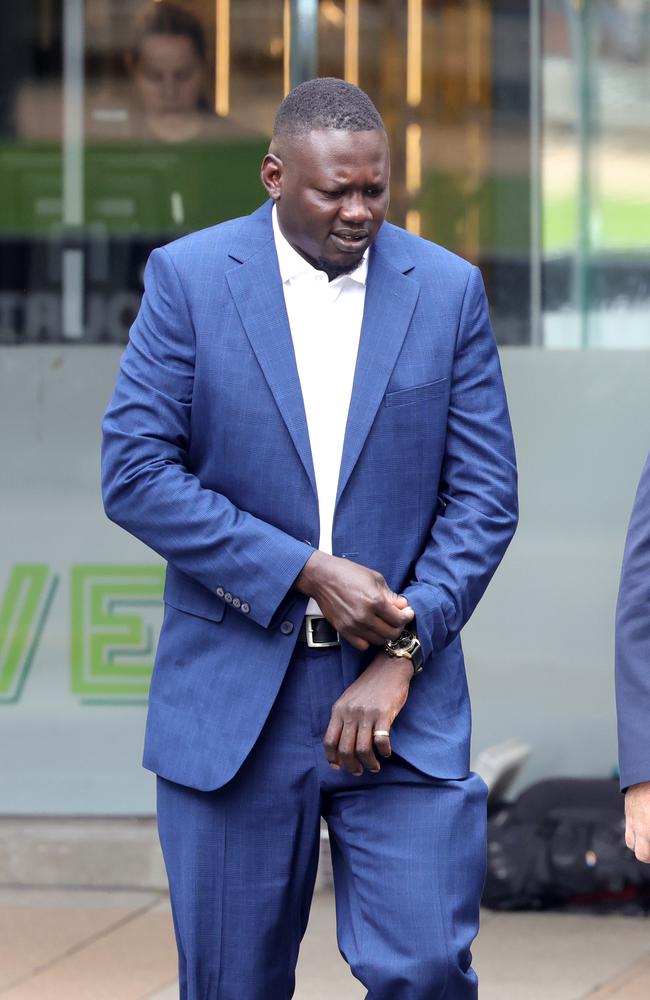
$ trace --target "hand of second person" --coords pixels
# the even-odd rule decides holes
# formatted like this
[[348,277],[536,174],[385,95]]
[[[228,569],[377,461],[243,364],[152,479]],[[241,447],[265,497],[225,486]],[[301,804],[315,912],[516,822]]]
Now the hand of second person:
[[297,589],[315,599],[326,619],[351,644],[360,650],[366,650],[371,644],[380,646],[389,638],[397,638],[415,615],[405,598],[394,593],[380,573],[352,561],[331,555],[318,550],[309,559],[295,583]]
[[380,651],[359,677],[342,693],[333,706],[330,721],[323,741],[326,756],[330,765],[337,769],[342,767],[359,777],[365,768],[376,773],[381,769],[375,750],[384,758],[391,755],[390,735],[375,736],[375,731],[389,732],[394,721],[407,700],[413,669],[410,660],[391,657]]
[[626,828],[625,838],[626,844],[634,853],[638,860],[650,864],[650,781],[629,786],[625,794],[625,806]]

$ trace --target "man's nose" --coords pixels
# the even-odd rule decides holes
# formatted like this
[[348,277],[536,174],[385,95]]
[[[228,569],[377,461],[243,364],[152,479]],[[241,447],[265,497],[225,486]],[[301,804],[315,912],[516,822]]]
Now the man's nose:
[[351,223],[360,224],[371,218],[371,213],[365,197],[361,192],[355,192],[346,197],[341,207],[339,215],[342,221],[346,221]]

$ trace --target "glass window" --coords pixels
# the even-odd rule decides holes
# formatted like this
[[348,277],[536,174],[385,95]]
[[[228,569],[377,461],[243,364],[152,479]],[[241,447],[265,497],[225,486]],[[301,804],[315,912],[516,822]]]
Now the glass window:
[[526,343],[530,335],[530,100],[529,20],[528,5],[480,0],[363,0],[359,2],[324,0],[320,5],[320,74],[344,75],[370,92],[383,116],[390,136],[392,155],[390,220],[439,243],[480,265],[486,283],[495,327],[501,343]]
[[[646,183],[650,135],[650,4],[642,0],[404,0],[318,0],[318,73],[348,78],[368,91],[384,116],[392,147],[392,197],[389,219],[472,259],[483,271],[498,341],[514,345],[639,347],[650,345],[650,186]],[[151,249],[182,234],[252,210],[264,197],[258,176],[277,105],[289,86],[291,0],[31,0],[3,15],[0,36],[0,343],[63,342],[124,342],[141,296],[143,265]]]
[[646,0],[593,0],[583,3],[560,0],[543,0],[543,155],[544,343],[551,347],[650,347],[650,189],[648,163],[650,151],[650,6]]
[[0,123],[0,337],[4,343],[44,341],[124,342],[141,298],[143,266],[151,249],[185,233],[253,210],[264,198],[258,170],[268,144],[275,109],[284,94],[284,5],[282,0],[259,2],[137,2],[133,0],[67,0],[19,5],[16,16],[3,22],[3,73],[7,82]]

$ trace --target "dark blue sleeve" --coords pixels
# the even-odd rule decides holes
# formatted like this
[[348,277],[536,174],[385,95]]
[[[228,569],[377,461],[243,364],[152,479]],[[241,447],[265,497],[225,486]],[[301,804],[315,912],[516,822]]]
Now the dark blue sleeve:
[[489,320],[487,300],[479,270],[471,268],[457,334],[447,426],[445,454],[440,485],[440,496],[445,508],[436,519],[427,544],[415,566],[415,579],[402,591],[415,611],[418,633],[425,657],[439,651],[456,637],[473,612],[503,556],[516,528],[518,518],[517,477],[514,444],[497,348]]
[[314,549],[232,504],[226,497],[203,487],[188,465],[195,356],[193,327],[180,281],[165,248],[152,252],[145,274],[145,294],[122,359],[115,390],[103,422],[102,485],[107,516],[148,545],[172,565],[214,593],[219,586],[243,597],[250,619],[266,628]]

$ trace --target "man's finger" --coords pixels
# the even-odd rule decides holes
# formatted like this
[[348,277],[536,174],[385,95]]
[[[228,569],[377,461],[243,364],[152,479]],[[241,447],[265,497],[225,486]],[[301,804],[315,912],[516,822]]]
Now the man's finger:
[[634,852],[637,859],[642,862],[647,864],[650,863],[650,841],[644,837],[635,837]]
[[390,592],[387,598],[380,609],[376,611],[377,615],[383,622],[392,627],[402,629],[414,618],[415,612],[407,605],[402,608],[398,607],[390,597],[397,597]]
[[387,638],[396,638],[401,634],[402,628],[390,629],[378,618],[373,618],[372,622],[361,625],[355,626],[353,630],[344,630],[340,632],[348,642],[357,648],[363,650],[367,649],[371,645],[378,646],[382,646]]
[[389,626],[378,617],[374,616],[358,627],[356,631],[357,636],[366,640],[372,645],[382,646],[387,638],[398,638],[402,631],[401,627],[394,628]]
[[384,757],[390,757],[392,752],[390,737],[390,728],[388,724],[382,725],[378,723],[375,727],[373,734],[373,739],[374,745],[379,754]]
[[380,765],[374,753],[373,744],[373,728],[371,723],[366,723],[359,726],[357,732],[356,751],[356,755],[366,769],[374,773],[380,771]]
[[625,844],[635,855],[638,860],[644,863],[650,863],[650,839],[646,836],[637,833],[633,824],[629,820],[626,824],[625,835]]
[[[405,627],[409,624],[409,620],[398,621],[397,625],[390,625],[380,617],[374,615],[349,629],[341,630],[341,634],[353,645],[357,648],[366,648],[370,645],[382,646],[387,639],[395,639],[399,637]],[[367,644],[361,647],[362,642]]]
[[343,728],[343,723],[341,719],[333,714],[330,719],[326,732],[323,739],[323,744],[326,758],[331,766],[336,769],[340,769],[340,763],[338,757],[338,751],[339,741]]
[[338,745],[338,760],[341,765],[352,774],[359,777],[363,772],[363,766],[356,756],[357,726],[356,722],[351,720],[345,720],[339,740]]
[[388,639],[395,639],[399,637],[407,624],[403,621],[396,625],[390,625],[385,621],[378,617],[374,617],[369,625],[380,638],[382,643],[375,642],[374,644],[382,644]]

